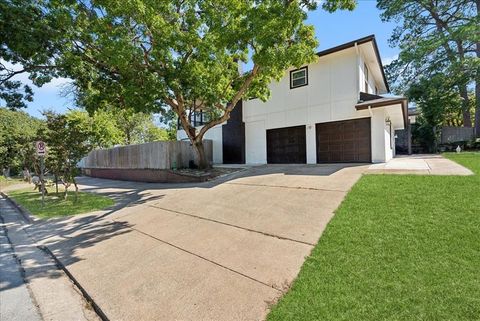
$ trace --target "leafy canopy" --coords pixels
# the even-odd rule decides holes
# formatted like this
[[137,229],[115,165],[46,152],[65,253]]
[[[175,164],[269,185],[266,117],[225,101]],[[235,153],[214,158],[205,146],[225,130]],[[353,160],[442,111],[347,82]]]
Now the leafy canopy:
[[[9,30],[21,30],[23,14],[35,20],[32,31],[23,31],[34,42],[26,48],[18,46],[19,39],[2,43],[7,58],[35,71],[34,78],[40,83],[55,73],[73,79],[79,93],[77,101],[91,111],[112,106],[121,109],[133,109],[138,112],[167,114],[170,109],[175,113],[197,151],[201,163],[205,162],[202,140],[207,130],[229,119],[231,111],[242,97],[255,97],[265,100],[269,97],[269,85],[272,80],[279,80],[287,69],[312,62],[315,58],[316,41],[313,26],[304,24],[308,11],[317,8],[316,0],[138,0],[44,1],[19,0],[20,6],[7,0],[0,0],[4,10],[9,11],[0,20],[11,19]],[[355,5],[355,0],[325,0],[322,5],[325,10],[352,9]],[[209,120],[198,132],[191,123],[189,115],[200,111],[206,113]],[[250,71],[239,72],[238,67],[240,63],[253,65]],[[33,66],[38,59],[44,66],[43,70],[40,65]],[[39,51],[39,56],[31,53]]]
[[32,159],[34,150],[33,145],[37,136],[37,132],[42,126],[42,122],[39,120],[23,112],[9,110],[4,107],[0,107],[0,168],[11,168],[17,173],[21,171],[24,166],[29,167],[31,166],[33,161]]
[[[480,2],[469,0],[420,0],[378,0],[377,6],[382,12],[383,20],[395,20],[398,24],[390,40],[392,44],[398,46],[401,50],[398,58],[387,67],[387,73],[391,82],[395,84],[394,88],[398,91],[405,91],[411,86],[420,86],[426,90],[435,90],[434,86],[424,86],[425,79],[433,78],[431,83],[435,83],[434,77],[443,74],[450,84],[462,98],[461,104],[449,106],[458,107],[463,117],[463,126],[472,127],[469,91],[475,82],[477,87],[475,96],[477,113],[480,117],[480,3]],[[476,126],[480,135],[480,118],[476,118]]]

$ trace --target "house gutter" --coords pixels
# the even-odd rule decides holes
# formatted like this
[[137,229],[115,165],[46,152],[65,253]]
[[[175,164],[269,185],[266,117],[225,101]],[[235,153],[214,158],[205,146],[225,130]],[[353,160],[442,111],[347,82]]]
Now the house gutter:
[[368,107],[368,109],[369,113],[372,118],[373,118],[373,114],[372,109],[370,104]]
[[356,82],[357,92],[358,94],[357,101],[360,100],[360,85],[359,81],[360,77],[360,59],[359,50],[357,42],[355,42],[354,45],[356,53],[356,63],[357,61],[355,74],[356,76]]

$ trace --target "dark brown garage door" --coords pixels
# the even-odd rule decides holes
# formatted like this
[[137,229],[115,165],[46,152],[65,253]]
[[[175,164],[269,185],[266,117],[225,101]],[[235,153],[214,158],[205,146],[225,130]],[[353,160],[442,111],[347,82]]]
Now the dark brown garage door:
[[303,163],[306,163],[306,126],[297,126],[293,127],[267,130],[267,163],[274,164]]
[[371,162],[371,123],[370,118],[364,118],[352,120],[316,124],[317,163],[344,162]]

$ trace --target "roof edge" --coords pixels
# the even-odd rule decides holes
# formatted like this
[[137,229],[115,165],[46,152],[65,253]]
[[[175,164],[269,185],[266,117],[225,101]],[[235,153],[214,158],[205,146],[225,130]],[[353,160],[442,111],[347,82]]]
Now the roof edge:
[[327,49],[317,52],[317,56],[321,57],[327,55],[350,48],[355,46],[355,44],[360,45],[368,42],[372,42],[377,60],[379,64],[382,75],[383,80],[388,93],[390,93],[390,89],[386,77],[379,51],[377,43],[374,34],[366,36],[346,43]]
[[405,129],[408,125],[408,99],[405,97],[393,97],[391,98],[385,97],[382,99],[377,99],[377,101],[373,100],[355,104],[356,110],[365,110],[370,108],[374,108],[385,107],[392,105],[401,104],[404,123]]

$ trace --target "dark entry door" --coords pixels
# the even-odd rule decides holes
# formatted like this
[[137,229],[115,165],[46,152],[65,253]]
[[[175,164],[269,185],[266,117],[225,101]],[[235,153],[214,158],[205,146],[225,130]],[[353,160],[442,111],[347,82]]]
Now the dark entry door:
[[292,127],[267,130],[267,163],[274,164],[303,163],[306,163],[306,126],[295,126],[297,127]]
[[371,162],[371,122],[370,118],[364,118],[352,120],[323,123],[316,124],[317,163],[344,162],[363,162],[367,163]]

